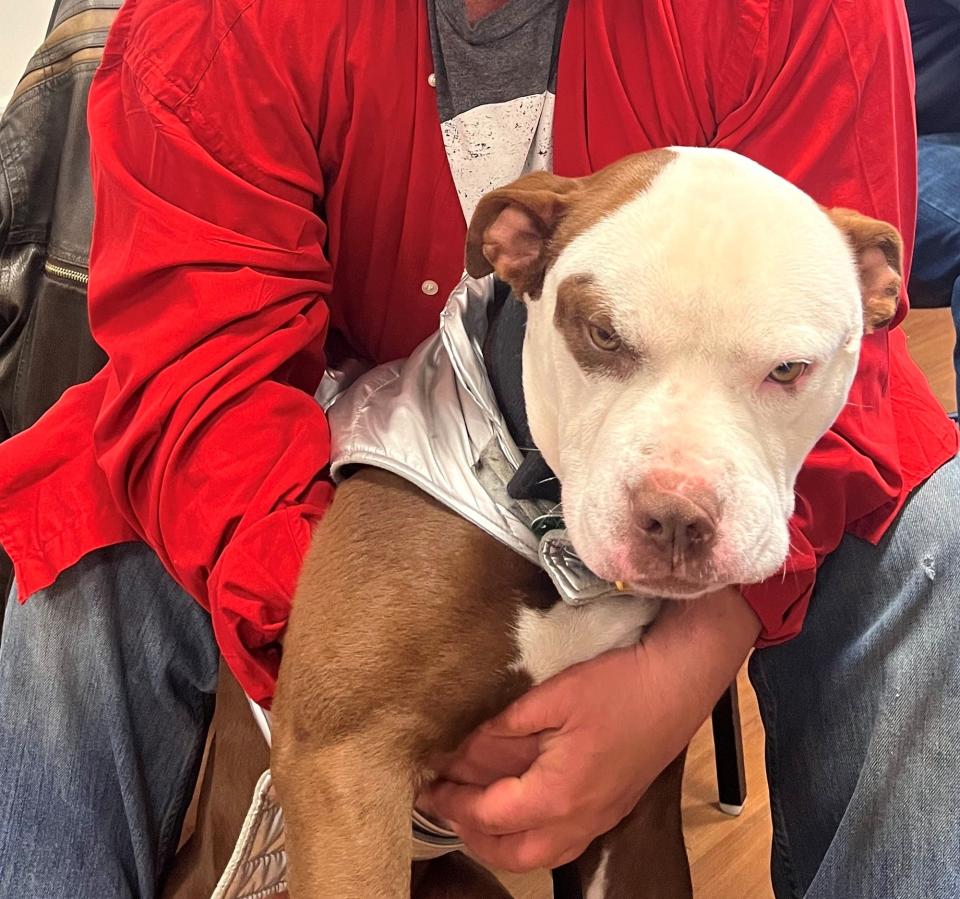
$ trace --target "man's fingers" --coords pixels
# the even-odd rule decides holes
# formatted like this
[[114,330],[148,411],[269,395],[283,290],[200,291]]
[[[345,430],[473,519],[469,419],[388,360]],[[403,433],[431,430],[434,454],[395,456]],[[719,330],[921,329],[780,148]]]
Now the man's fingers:
[[556,688],[554,682],[549,680],[542,684],[533,688],[484,725],[482,729],[493,734],[515,736],[529,735],[561,727],[566,721],[568,713],[564,691]]
[[455,758],[440,771],[443,779],[463,784],[487,785],[502,777],[519,776],[528,770],[539,754],[539,738],[534,735],[515,737],[497,737],[487,734],[482,729],[469,738]]
[[503,778],[484,788],[442,781],[433,785],[425,791],[431,810],[459,828],[467,829],[490,836],[512,834],[532,829],[554,820],[557,814],[549,797],[541,790],[539,777]]
[[580,845],[572,840],[560,830],[553,829],[526,831],[521,833],[502,836],[493,836],[465,829],[459,833],[471,854],[490,867],[517,873],[524,873],[536,869],[557,867],[579,857],[588,844]]

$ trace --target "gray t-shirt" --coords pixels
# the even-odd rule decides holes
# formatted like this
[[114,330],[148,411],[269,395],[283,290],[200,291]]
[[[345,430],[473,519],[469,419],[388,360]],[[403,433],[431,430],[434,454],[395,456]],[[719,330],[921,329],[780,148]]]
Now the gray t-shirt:
[[557,64],[566,0],[513,0],[472,25],[468,21],[463,0],[427,0],[439,114],[447,157],[465,216],[468,221],[481,196],[529,171],[552,168],[552,127]]

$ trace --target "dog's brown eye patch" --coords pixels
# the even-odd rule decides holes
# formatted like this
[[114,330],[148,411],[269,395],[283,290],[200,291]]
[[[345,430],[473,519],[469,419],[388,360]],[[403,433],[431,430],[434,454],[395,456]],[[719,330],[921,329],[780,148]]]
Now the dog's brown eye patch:
[[558,287],[554,323],[563,336],[570,351],[582,369],[588,373],[623,381],[635,373],[642,361],[642,353],[629,345],[617,332],[606,310],[608,306],[588,275],[567,277]]

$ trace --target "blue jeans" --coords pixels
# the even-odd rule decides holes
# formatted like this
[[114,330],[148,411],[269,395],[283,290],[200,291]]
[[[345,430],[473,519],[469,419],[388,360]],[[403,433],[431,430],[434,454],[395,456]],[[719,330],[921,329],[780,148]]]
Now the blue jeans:
[[[756,652],[750,666],[767,731],[767,755],[774,831],[773,878],[778,899],[951,899],[960,895],[960,783],[956,774],[960,733],[960,462],[953,459],[915,493],[894,527],[877,548],[849,536],[823,567],[802,636],[787,644]],[[156,896],[156,884],[173,850],[209,720],[217,657],[208,619],[166,576],[153,555],[142,546],[129,544],[90,555],[24,606],[9,605],[0,657],[0,899],[103,899]]]
[[773,833],[772,872],[776,896],[818,899],[950,899],[960,896],[960,457],[938,470],[911,498],[895,524],[877,547],[849,535],[823,565],[802,633],[792,641],[753,653],[748,667],[764,721]]
[[[960,132],[920,136],[918,146],[918,204],[916,236],[911,279],[922,282],[937,291],[950,297],[955,330],[960,337]],[[957,374],[958,408],[960,408],[960,339],[958,339],[954,352],[954,367]]]
[[154,553],[142,544],[123,544],[90,554],[59,577],[55,584],[20,606],[12,598],[7,606],[0,653],[0,895],[6,899],[105,899],[155,896],[163,872],[177,848],[183,818],[191,798],[214,704],[219,658],[209,616],[171,580]]

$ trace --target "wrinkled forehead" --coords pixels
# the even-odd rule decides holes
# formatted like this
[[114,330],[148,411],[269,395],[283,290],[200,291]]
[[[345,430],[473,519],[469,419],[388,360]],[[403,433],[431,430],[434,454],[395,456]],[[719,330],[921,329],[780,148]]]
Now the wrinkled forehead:
[[613,203],[560,251],[546,288],[554,290],[565,278],[589,275],[599,295],[609,298],[611,314],[626,337],[632,328],[659,331],[720,334],[727,339],[755,339],[754,331],[780,330],[832,334],[850,331],[862,315],[852,254],[843,236],[811,198],[774,174],[736,154],[677,149],[646,185]]

